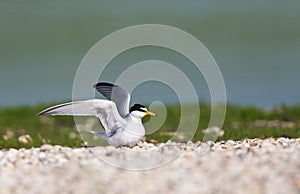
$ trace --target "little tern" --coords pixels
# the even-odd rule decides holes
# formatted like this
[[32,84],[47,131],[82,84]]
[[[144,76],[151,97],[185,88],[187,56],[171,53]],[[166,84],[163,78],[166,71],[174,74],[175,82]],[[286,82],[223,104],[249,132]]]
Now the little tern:
[[120,86],[105,82],[101,82],[94,85],[93,87],[104,96],[108,99],[95,99],[80,101],[76,101],[57,105],[44,110],[37,115],[59,115],[82,116],[94,116],[98,118],[104,128],[105,132],[91,131],[91,133],[104,137],[110,145],[117,147],[124,146],[134,147],[145,135],[145,129],[142,123],[142,118],[147,115],[155,116],[155,114],[151,112],[144,106],[140,104],[134,104],[129,110],[130,94]]

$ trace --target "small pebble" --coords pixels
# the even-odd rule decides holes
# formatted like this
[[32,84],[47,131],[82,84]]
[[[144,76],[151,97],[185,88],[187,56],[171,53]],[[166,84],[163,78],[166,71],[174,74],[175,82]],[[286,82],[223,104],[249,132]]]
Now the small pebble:
[[[163,143],[153,143],[141,142],[136,146],[132,148],[125,147],[117,148],[110,146],[105,147],[79,148],[74,149],[57,145],[44,144],[40,148],[0,150],[0,171],[1,193],[25,193],[72,193],[84,193],[108,191],[112,193],[155,193],[159,192],[170,193],[235,193],[240,190],[244,193],[298,193],[300,186],[300,138],[293,139],[283,138],[276,138],[260,139],[256,138],[239,141],[230,140],[217,142],[192,142],[178,143],[170,141]],[[45,185],[48,186],[45,192]]]
[[40,151],[50,151],[53,147],[53,146],[48,144],[44,144],[40,147]]
[[22,135],[18,137],[19,142],[26,144],[32,141],[32,139],[30,135],[26,134],[27,135]]

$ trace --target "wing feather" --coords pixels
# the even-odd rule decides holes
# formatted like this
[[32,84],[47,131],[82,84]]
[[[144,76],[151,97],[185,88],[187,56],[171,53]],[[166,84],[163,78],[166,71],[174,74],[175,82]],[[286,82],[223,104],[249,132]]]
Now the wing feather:
[[94,116],[98,117],[102,124],[107,134],[109,135],[114,131],[120,128],[124,125],[124,120],[119,114],[115,103],[112,101],[98,99],[94,99],[92,100],[78,101],[66,103],[54,106],[44,110],[37,115],[59,115],[82,116]]
[[94,88],[99,92],[105,97],[109,100],[115,102],[117,109],[120,115],[124,118],[129,114],[129,107],[130,99],[130,95],[126,90],[121,87],[120,86],[109,83],[103,82],[101,82],[94,85]]

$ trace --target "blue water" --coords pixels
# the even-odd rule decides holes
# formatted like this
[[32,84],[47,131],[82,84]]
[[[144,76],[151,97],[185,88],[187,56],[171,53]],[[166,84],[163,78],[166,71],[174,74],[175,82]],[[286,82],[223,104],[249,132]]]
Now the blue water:
[[[283,1],[268,0],[243,3],[233,1],[220,2],[214,1],[199,2],[195,1],[185,2],[179,1],[155,1],[147,2],[133,1],[124,3],[91,1],[87,3],[80,1],[62,1],[40,2],[33,1],[19,2],[0,2],[0,106],[12,106],[26,104],[34,104],[42,102],[67,101],[71,99],[73,82],[76,71],[82,59],[88,50],[98,41],[110,33],[127,26],[148,23],[153,23],[169,25],[177,27],[190,33],[204,43],[216,60],[223,74],[227,91],[228,102],[235,104],[247,105],[251,104],[262,107],[271,107],[282,103],[290,105],[300,103],[300,75],[300,1]],[[197,90],[200,100],[209,101],[209,93],[205,81],[184,59],[171,55],[166,51],[141,49],[144,51],[136,51],[112,62],[113,71],[108,71],[104,78],[109,81],[113,81],[119,71],[125,64],[129,65],[137,60],[154,59],[168,59],[164,54],[174,63],[180,64],[187,72],[193,83],[197,83]],[[156,83],[135,89],[134,101],[140,101],[147,102],[159,98],[163,101],[171,102],[175,99],[171,90]]]

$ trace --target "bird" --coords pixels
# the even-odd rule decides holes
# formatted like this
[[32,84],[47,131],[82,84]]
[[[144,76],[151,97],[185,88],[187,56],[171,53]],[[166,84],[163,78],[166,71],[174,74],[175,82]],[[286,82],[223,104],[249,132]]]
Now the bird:
[[45,109],[38,114],[39,116],[46,115],[51,115],[53,116],[58,115],[81,116],[94,116],[98,118],[104,129],[104,132],[96,131],[89,131],[92,133],[106,139],[109,145],[116,147],[121,147],[125,146],[130,147],[135,147],[145,135],[145,129],[142,122],[142,118],[147,115],[156,116],[156,114],[151,112],[143,105],[139,104],[135,104],[129,109],[131,95],[123,88],[121,86],[106,82],[99,82],[92,86],[107,99],[94,99],[79,101],[75,101],[61,104]]

